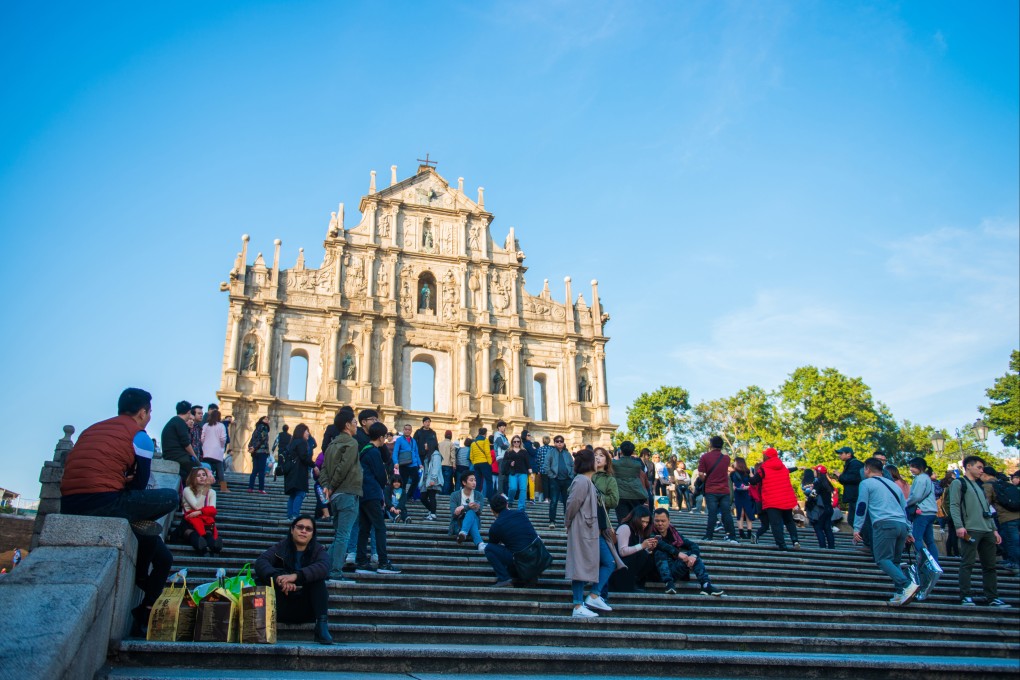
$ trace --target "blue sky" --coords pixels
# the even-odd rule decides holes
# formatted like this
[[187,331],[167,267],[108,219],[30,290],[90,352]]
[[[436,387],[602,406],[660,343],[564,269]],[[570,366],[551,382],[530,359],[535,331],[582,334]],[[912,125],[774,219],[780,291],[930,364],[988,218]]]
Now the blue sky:
[[810,363],[861,376],[899,417],[950,428],[974,420],[986,386],[1006,371],[1010,350],[1020,345],[1020,132],[1017,3],[647,2],[341,3],[324,2],[4,3],[0,8],[0,205],[6,316],[0,352],[8,426],[1,484],[35,498],[39,468],[67,422],[79,429],[112,414],[122,386],[143,386],[155,394],[155,432],[181,397],[207,404],[218,386],[227,299],[218,291],[247,232],[253,256],[283,239],[283,263],[292,264],[300,246],[317,265],[330,211],[343,200],[351,227],[372,168],[386,184],[391,163],[405,178],[428,151],[448,181],[463,175],[469,195],[484,185],[497,241],[513,225],[528,257],[528,289],[537,293],[546,277],[559,300],[565,274],[588,300],[593,276],[609,313],[609,392],[616,423],[635,396],[665,383],[685,386],[697,400],[728,395],[751,382],[772,389],[795,367]]

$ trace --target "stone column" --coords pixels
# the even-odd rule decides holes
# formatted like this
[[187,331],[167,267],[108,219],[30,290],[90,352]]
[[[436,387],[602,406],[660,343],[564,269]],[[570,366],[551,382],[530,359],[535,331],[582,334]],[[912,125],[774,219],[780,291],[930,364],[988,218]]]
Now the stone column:
[[575,348],[568,344],[565,352],[566,360],[566,371],[567,389],[565,392],[568,404],[572,402],[579,402],[579,396],[577,393],[577,377],[576,362],[577,352]]
[[510,343],[512,366],[512,370],[514,377],[511,387],[510,398],[521,398],[522,379],[520,365],[520,355],[522,346],[517,336],[513,336]]
[[334,400],[339,398],[338,391],[338,379],[339,373],[337,364],[340,323],[338,318],[331,321],[330,328],[329,342],[324,363],[327,372],[326,379],[321,383],[325,385],[327,392],[326,398],[329,400]]
[[458,370],[459,377],[458,392],[469,392],[468,371],[468,354],[467,347],[468,345],[466,337],[459,337],[457,340],[458,356],[459,372]]
[[600,398],[600,404],[604,405],[608,405],[605,364],[605,353],[600,346],[596,351],[595,357],[596,363],[596,369],[599,383],[597,392]]
[[383,337],[381,363],[381,380],[384,404],[393,405],[395,393],[393,377],[394,355],[394,345],[395,331],[391,324],[383,329]]
[[564,277],[566,299],[565,302],[565,329],[568,334],[575,332],[574,321],[574,303],[572,298],[571,281],[571,276]]
[[482,335],[481,345],[482,349],[482,364],[481,387],[481,393],[485,395],[491,395],[491,348],[492,344],[489,334]]
[[235,311],[231,315],[231,328],[228,339],[228,364],[227,369],[236,371],[238,369],[237,362],[237,350],[240,340],[240,328],[241,314]]
[[484,313],[487,311],[489,295],[489,267],[486,266],[480,270],[480,298],[478,306],[478,311]]

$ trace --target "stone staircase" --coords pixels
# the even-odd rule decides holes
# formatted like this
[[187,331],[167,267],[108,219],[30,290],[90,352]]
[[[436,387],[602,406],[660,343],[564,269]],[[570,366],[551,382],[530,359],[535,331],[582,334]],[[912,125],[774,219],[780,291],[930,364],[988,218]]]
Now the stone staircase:
[[[484,556],[447,536],[448,504],[439,502],[439,521],[426,522],[421,504],[411,502],[412,525],[388,526],[388,543],[392,561],[403,570],[399,575],[355,575],[356,583],[333,587],[330,600],[331,631],[337,645],[312,644],[310,626],[281,625],[277,645],[170,643],[124,640],[114,651],[100,677],[120,678],[193,677],[281,677],[289,670],[307,677],[386,673],[385,678],[429,674],[636,677],[903,678],[1016,677],[1020,664],[1020,580],[1000,571],[1000,596],[1015,608],[959,607],[957,558],[943,558],[944,576],[928,601],[896,609],[886,605],[892,586],[865,554],[852,546],[847,530],[837,534],[837,551],[819,551],[811,529],[803,532],[801,551],[777,552],[767,534],[760,545],[703,544],[702,555],[715,584],[725,589],[726,598],[700,596],[693,582],[679,595],[667,597],[659,583],[650,583],[646,593],[610,595],[614,611],[589,620],[572,619],[569,588],[563,577],[564,532],[547,530],[547,505],[528,505],[529,515],[556,560],[535,588],[491,588],[494,577]],[[212,579],[218,566],[234,573],[286,533],[285,499],[280,483],[267,485],[268,496],[245,493],[246,477],[229,476],[232,493],[219,495],[219,524],[225,547],[220,556],[199,558],[187,546],[173,546],[176,569],[188,567],[190,586]],[[703,534],[705,515],[673,512],[673,523],[695,541]],[[320,522],[319,538],[327,546],[332,539],[332,527]]]

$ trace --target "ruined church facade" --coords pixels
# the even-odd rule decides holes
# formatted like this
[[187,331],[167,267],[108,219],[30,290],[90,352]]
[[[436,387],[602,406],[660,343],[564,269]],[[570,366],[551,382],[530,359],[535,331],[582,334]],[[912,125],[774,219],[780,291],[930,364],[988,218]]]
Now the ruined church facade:
[[[566,303],[554,301],[547,280],[537,296],[525,291],[525,256],[512,228],[500,244],[490,236],[494,216],[485,209],[483,188],[473,201],[464,194],[462,177],[454,188],[429,165],[421,165],[415,175],[398,182],[394,165],[389,187],[378,191],[373,170],[368,194],[360,200],[361,221],[345,230],[343,204],[330,216],[321,266],[308,268],[302,248],[293,267],[280,269],[280,240],[275,241],[271,265],[260,252],[249,265],[247,234],[223,290],[229,293],[229,309],[219,402],[222,412],[234,415],[235,469],[251,469],[245,445],[258,418],[269,415],[273,436],[283,424],[306,423],[318,438],[342,405],[376,409],[393,432],[410,422],[416,429],[427,415],[436,431],[453,430],[455,440],[505,419],[510,431],[565,435],[568,445],[607,443],[616,427],[610,423],[606,379],[604,327],[609,318],[599,300],[597,280],[591,281],[590,305],[581,293],[574,300],[570,277],[564,279]],[[412,375],[434,384],[416,386],[415,394],[432,394],[431,404],[412,404]],[[304,383],[304,393],[293,394],[292,386]]]

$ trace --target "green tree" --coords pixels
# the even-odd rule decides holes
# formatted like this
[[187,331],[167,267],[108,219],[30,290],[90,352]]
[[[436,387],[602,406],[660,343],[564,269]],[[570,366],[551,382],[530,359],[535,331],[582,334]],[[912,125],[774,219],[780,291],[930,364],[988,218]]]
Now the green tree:
[[1015,447],[1020,446],[1020,350],[1014,350],[1011,354],[1008,373],[994,381],[994,385],[986,390],[986,395],[990,400],[989,405],[980,407],[980,411],[984,416],[990,429],[998,433],[1004,446]]
[[627,410],[627,432],[614,435],[614,444],[629,438],[638,448],[645,447],[657,453],[670,453],[676,444],[681,446],[686,442],[687,420],[686,415],[690,408],[688,391],[678,386],[663,386],[652,392],[641,394]]

